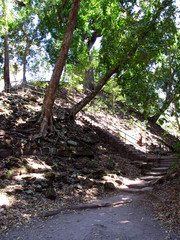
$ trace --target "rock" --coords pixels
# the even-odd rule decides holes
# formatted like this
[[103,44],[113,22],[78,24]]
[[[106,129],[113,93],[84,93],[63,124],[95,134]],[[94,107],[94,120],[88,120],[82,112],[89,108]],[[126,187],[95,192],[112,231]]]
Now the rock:
[[0,136],[5,136],[5,131],[1,129],[0,130]]
[[114,181],[120,185],[122,184],[122,181],[119,179],[118,179]]
[[21,178],[29,182],[36,180],[36,178],[31,176],[28,176]]
[[54,188],[50,187],[51,188],[48,188],[45,194],[46,198],[53,200],[55,200],[57,197],[56,190],[55,192]]
[[24,191],[22,189],[18,188],[14,190],[16,191],[15,192],[19,194],[20,194]]
[[80,184],[76,184],[75,183],[74,188],[78,189],[82,189],[82,186]]
[[114,191],[116,189],[113,183],[111,182],[105,182],[104,186],[104,190],[109,191]]
[[28,195],[33,195],[34,194],[32,190],[25,190],[25,193]]
[[60,146],[65,147],[67,146],[67,143],[65,141],[61,141],[59,142],[58,142]]
[[0,213],[2,213],[6,210],[4,208],[0,208]]
[[71,177],[70,179],[72,183],[80,183],[80,180],[76,177]]
[[75,147],[79,144],[78,143],[74,141],[70,140],[68,140],[67,143],[69,145]]

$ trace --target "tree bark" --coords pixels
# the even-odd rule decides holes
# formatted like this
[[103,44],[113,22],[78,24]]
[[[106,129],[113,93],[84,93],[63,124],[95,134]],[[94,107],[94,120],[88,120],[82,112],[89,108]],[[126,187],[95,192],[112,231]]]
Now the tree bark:
[[[86,70],[85,69],[85,74],[84,85],[83,83],[84,87],[84,91],[85,93],[87,89],[91,91],[94,90],[95,85],[94,80],[94,71],[93,67],[91,67]],[[92,58],[92,51],[91,51],[94,44],[97,38],[101,36],[101,35],[96,32],[94,32],[92,36],[88,41],[88,48],[89,52],[88,50],[89,60],[88,65],[91,65],[93,59]]]
[[27,38],[26,43],[26,45],[23,58],[23,83],[26,83],[26,71],[27,59],[28,51],[30,47],[30,43]]
[[31,38],[33,39],[29,39],[27,34],[26,33],[25,31],[24,33],[26,36],[26,45],[23,57],[23,83],[26,83],[27,79],[26,81],[26,74],[27,60],[28,52],[33,42],[37,35],[37,33],[35,33],[33,37]]
[[77,16],[80,3],[81,0],[74,0],[72,6],[65,35],[64,36],[62,45],[60,51],[59,56],[56,62],[54,70],[52,75],[51,80],[45,95],[40,119],[41,125],[40,135],[46,135],[47,129],[52,130],[53,128],[53,120],[52,111],[55,98],[55,96],[61,76],[68,54],[68,53],[71,43],[75,26]]
[[4,65],[4,87],[5,91],[9,92],[9,91],[11,87],[10,81],[9,64],[9,51],[8,34],[8,24],[7,20],[6,5],[4,0],[2,0],[3,10],[3,14],[5,18],[6,23],[5,28],[6,29],[4,37],[4,56],[5,60]]
[[11,87],[10,80],[9,65],[9,52],[8,37],[8,32],[6,32],[4,38],[5,55],[4,71],[4,87],[5,91],[9,92]]

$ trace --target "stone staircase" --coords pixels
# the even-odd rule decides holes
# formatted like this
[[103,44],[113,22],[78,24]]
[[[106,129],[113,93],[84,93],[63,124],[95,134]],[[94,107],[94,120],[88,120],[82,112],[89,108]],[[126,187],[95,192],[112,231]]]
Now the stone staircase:
[[132,181],[128,184],[125,184],[125,188],[122,189],[122,191],[134,193],[139,192],[153,191],[153,186],[157,180],[161,179],[162,177],[166,175],[171,165],[176,162],[177,158],[178,157],[174,154],[170,153],[171,154],[162,155],[160,156],[156,154],[152,154],[150,155],[140,151],[136,149],[133,145],[125,143],[117,136],[106,129],[103,129],[97,124],[90,122],[84,115],[81,119],[86,125],[96,132],[105,143],[109,144],[109,143],[114,147],[115,151],[120,153],[122,157],[124,157],[132,160],[132,163],[142,169],[143,174],[144,175],[139,178],[138,182],[136,181]]
[[115,151],[120,153],[122,157],[131,159],[132,160],[137,159],[142,162],[142,161],[146,162],[147,158],[146,154],[141,152],[140,150],[135,149],[133,145],[125,143],[117,136],[113,133],[112,133],[107,129],[102,129],[102,127],[97,124],[99,123],[94,122],[92,123],[85,115],[80,117],[81,121],[84,122],[85,125],[89,127],[94,131],[95,131],[97,135],[101,138],[104,143],[109,144],[110,142],[111,146],[115,149]]
[[136,183],[126,184],[126,188],[123,189],[123,191],[128,192],[134,193],[137,192],[142,192],[151,191],[153,190],[153,186],[156,181],[166,175],[171,165],[176,162],[177,158],[175,155],[171,154],[172,155],[162,156],[158,161],[158,163],[154,164],[157,166],[153,166],[149,171],[145,172],[144,176],[143,176],[139,178],[140,182]]

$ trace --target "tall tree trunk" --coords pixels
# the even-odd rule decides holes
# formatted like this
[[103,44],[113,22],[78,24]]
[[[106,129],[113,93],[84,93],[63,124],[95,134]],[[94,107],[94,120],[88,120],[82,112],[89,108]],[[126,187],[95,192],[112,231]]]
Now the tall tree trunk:
[[27,60],[28,52],[33,41],[36,36],[36,33],[33,38],[30,40],[28,39],[28,35],[26,35],[26,45],[23,57],[23,83],[26,83],[26,72]]
[[[85,70],[85,74],[84,85],[84,91],[85,93],[87,89],[91,91],[94,90],[94,71],[92,66],[90,69]],[[91,64],[91,62],[88,63]]]
[[140,47],[142,43],[144,43],[145,40],[147,35],[151,30],[153,28],[156,26],[156,21],[159,17],[161,13],[161,12],[172,2],[168,0],[164,0],[160,7],[152,18],[152,21],[147,25],[147,29],[146,29],[140,33],[138,40],[139,39],[134,45],[127,55],[120,61],[119,65],[116,66],[111,70],[101,79],[99,83],[92,92],[91,92],[83,99],[80,102],[73,106],[71,110],[70,111],[70,118],[75,118],[75,115],[85,107],[100,91],[102,88],[111,77],[114,74],[120,69],[124,69],[123,68],[128,61],[133,57],[138,47]]
[[29,47],[27,46],[26,46],[23,58],[23,83],[26,83],[26,72],[27,58],[28,51]]
[[54,103],[56,91],[57,91],[62,72],[67,58],[73,35],[73,33],[75,26],[77,16],[80,3],[81,0],[74,0],[72,6],[65,35],[64,36],[62,45],[60,51],[59,56],[56,62],[54,70],[47,90],[44,99],[41,116],[40,118],[41,126],[40,135],[46,135],[47,129],[52,130],[53,128],[53,120],[52,111]]
[[9,64],[9,51],[8,34],[8,25],[7,16],[6,5],[4,0],[2,0],[3,10],[3,14],[5,18],[6,25],[5,26],[4,45],[4,60],[5,58],[4,63],[4,87],[5,91],[9,92],[9,91],[11,87],[10,81]]
[[[84,91],[85,93],[87,89],[91,91],[94,90],[95,85],[94,84],[94,71],[93,67],[89,67],[86,71],[85,69],[85,74],[84,85],[83,83],[84,87]],[[92,48],[97,38],[101,36],[101,35],[95,32],[94,32],[92,36],[88,41],[88,50],[89,60],[88,65],[90,66],[92,62],[93,58],[92,57]]]
[[4,41],[5,55],[4,71],[4,87],[5,91],[9,92],[11,87],[10,80],[9,65],[9,52],[8,37],[8,32],[6,32],[4,37]]

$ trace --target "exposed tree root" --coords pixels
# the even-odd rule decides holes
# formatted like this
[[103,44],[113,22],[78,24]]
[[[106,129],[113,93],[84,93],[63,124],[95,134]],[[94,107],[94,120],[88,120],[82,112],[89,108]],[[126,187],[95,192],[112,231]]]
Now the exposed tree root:
[[44,116],[44,118],[42,115],[38,121],[39,124],[40,122],[40,130],[39,134],[34,135],[35,140],[37,138],[41,138],[46,136],[48,132],[48,131],[52,132],[54,131],[53,118],[50,118],[48,121],[47,117]]
[[97,204],[99,203],[95,204],[91,203],[87,204],[80,204],[82,205],[68,207],[60,208],[56,210],[50,211],[41,215],[38,216],[43,217],[47,217],[56,215],[62,212],[62,211],[73,210],[81,210],[90,209],[106,207],[114,207],[116,206],[125,204],[130,203],[133,201],[131,200],[127,201],[121,201],[114,203],[103,203]]

